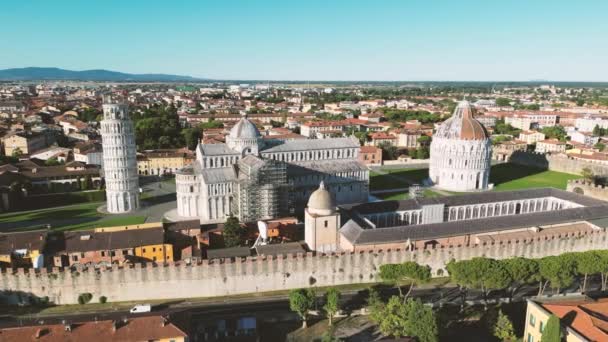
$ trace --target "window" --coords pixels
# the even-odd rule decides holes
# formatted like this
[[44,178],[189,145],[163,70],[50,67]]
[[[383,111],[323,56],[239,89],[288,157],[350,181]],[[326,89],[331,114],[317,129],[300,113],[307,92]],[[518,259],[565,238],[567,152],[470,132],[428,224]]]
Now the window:
[[145,253],[146,251],[146,249],[144,248],[142,248],[142,252]]
[[153,261],[157,261],[157,259],[155,255],[153,258]]
[[328,226],[328,222],[326,219],[324,222],[324,227],[327,228]]
[[528,332],[527,338],[527,342],[532,342],[534,341],[533,336],[529,333]]
[[111,257],[114,257],[115,255],[115,251],[111,251],[110,254]]
[[534,315],[532,314],[530,314],[529,318],[529,322],[530,326],[535,327],[536,321],[536,319]]
[[128,254],[128,250],[122,250],[122,255],[127,255]]
[[154,246],[152,249],[152,252],[156,252],[156,248]]
[[72,259],[74,260],[72,261],[77,261],[78,260],[78,256],[77,255],[73,255]]
[[83,258],[85,257],[85,254],[83,253],[82,252],[80,257]]
[[539,330],[542,334],[543,333],[545,326],[544,328],[544,323],[542,320],[539,324]]
[[105,257],[105,251],[101,251],[101,256],[104,257]]

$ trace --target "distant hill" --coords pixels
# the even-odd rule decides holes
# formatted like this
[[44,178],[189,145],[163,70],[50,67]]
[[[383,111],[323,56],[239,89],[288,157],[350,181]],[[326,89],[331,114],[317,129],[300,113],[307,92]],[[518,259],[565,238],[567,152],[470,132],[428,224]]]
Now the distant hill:
[[16,68],[0,70],[0,80],[9,81],[44,80],[70,80],[91,81],[140,82],[152,82],[156,81],[165,82],[181,82],[202,81],[203,79],[186,76],[162,74],[131,74],[101,69],[78,71],[67,70],[58,68],[34,67],[27,67],[25,68]]

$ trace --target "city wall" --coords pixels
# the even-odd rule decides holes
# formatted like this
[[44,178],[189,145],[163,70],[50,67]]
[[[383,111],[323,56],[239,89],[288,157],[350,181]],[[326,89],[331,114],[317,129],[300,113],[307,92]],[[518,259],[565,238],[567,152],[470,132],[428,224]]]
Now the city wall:
[[445,266],[451,259],[463,260],[481,256],[499,259],[517,256],[536,258],[572,251],[607,249],[608,232],[596,231],[592,233],[566,236],[557,235],[540,240],[522,240],[468,247],[456,246],[411,250],[382,250],[366,252],[334,254],[315,254],[311,253],[270,257],[255,257],[208,261],[194,264],[178,263],[164,265],[138,264],[124,267],[114,266],[110,268],[47,269],[37,270],[3,270],[0,276],[0,293],[8,297],[25,296],[47,297],[56,304],[76,304],[78,295],[87,292],[93,294],[93,302],[97,302],[100,296],[106,296],[109,301],[143,301],[151,299],[166,299],[220,296],[281,290],[314,286],[328,286],[345,284],[378,282],[379,265],[411,261],[431,266],[434,276],[446,275]]
[[522,165],[530,166],[561,172],[573,174],[581,174],[582,169],[588,168],[597,176],[608,177],[608,165],[605,164],[598,161],[576,159],[564,154],[548,154],[531,152],[515,151],[509,159],[509,162]]
[[578,180],[569,180],[567,186],[567,191],[578,193],[587,196],[597,199],[601,200],[608,201],[608,188],[603,185],[596,185],[592,183],[580,179]]

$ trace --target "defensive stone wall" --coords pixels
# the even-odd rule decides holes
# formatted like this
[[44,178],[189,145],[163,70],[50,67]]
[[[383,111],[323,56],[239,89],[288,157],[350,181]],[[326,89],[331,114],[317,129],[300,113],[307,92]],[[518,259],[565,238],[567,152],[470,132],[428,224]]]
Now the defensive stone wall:
[[333,254],[306,254],[254,257],[207,261],[193,264],[173,263],[164,265],[138,264],[122,267],[114,266],[110,268],[44,269],[38,270],[10,269],[0,272],[0,293],[8,297],[17,295],[41,297],[48,296],[51,301],[57,304],[75,304],[80,293],[92,293],[94,303],[101,296],[106,296],[109,301],[143,301],[151,299],[165,299],[220,296],[281,290],[306,287],[378,282],[379,265],[411,261],[431,266],[433,276],[446,275],[445,266],[451,259],[464,260],[480,256],[500,259],[518,256],[537,258],[566,252],[607,249],[608,232],[598,230],[591,233],[581,233],[566,235],[556,235],[541,239],[516,240],[472,246],[455,246],[411,250],[381,250],[365,252]]
[[522,165],[530,166],[561,172],[575,174],[581,174],[583,168],[589,168],[595,175],[604,177],[608,176],[608,165],[596,161],[576,159],[565,154],[548,154],[532,152],[516,151],[510,157],[509,162]]
[[567,186],[567,191],[573,192],[601,200],[608,201],[608,188],[603,185],[596,185],[592,183],[585,181],[581,179],[575,180],[569,180]]

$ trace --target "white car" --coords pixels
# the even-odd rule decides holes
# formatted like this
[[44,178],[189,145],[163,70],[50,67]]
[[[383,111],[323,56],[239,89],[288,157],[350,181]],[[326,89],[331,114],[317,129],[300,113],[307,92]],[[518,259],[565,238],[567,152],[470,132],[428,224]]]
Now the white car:
[[153,307],[149,304],[142,304],[140,305],[136,305],[132,308],[130,309],[130,313],[133,314],[140,313],[151,312],[152,308]]

